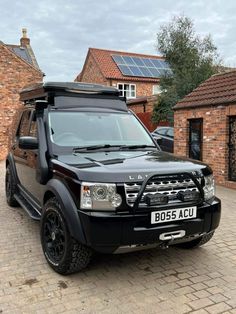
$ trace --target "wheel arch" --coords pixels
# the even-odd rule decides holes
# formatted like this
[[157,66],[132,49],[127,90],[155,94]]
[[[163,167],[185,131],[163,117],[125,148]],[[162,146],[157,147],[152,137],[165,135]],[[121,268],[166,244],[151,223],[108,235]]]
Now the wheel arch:
[[56,197],[56,196],[51,190],[47,190],[44,195],[43,200],[43,204],[44,204],[50,199],[54,197]]
[[7,156],[5,164],[6,168],[9,166],[15,181],[18,185],[19,182],[19,178],[18,177],[16,168],[14,158],[12,153],[9,153]]
[[[65,219],[68,225],[69,230],[72,236],[82,244],[86,244],[86,239],[83,230],[80,218],[78,212],[77,208],[74,201],[67,188],[62,182],[57,179],[51,179],[47,184],[43,199],[43,204],[44,204],[51,198],[56,197],[56,198],[60,205]],[[42,210],[42,216],[44,212],[44,206]]]

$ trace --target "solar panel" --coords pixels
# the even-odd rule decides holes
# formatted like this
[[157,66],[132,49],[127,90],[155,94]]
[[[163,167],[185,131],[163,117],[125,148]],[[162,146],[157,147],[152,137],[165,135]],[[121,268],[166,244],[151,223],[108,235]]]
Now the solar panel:
[[125,62],[125,63],[129,65],[130,64],[131,65],[135,65],[135,64],[134,60],[130,57],[128,56],[124,56],[123,58]]
[[122,74],[130,76],[133,76],[133,74],[129,68],[128,66],[124,65],[119,65],[120,71],[121,69]]
[[143,75],[139,67],[135,66],[131,66],[129,67],[133,74],[132,76],[143,76]]
[[143,59],[144,64],[148,67],[153,67],[153,62],[152,64],[151,60],[147,59]]
[[152,73],[153,77],[160,77],[161,75],[160,71],[156,68],[149,68],[149,71]]
[[126,76],[131,76],[156,78],[160,78],[160,77],[165,75],[169,75],[172,73],[168,63],[165,61],[161,59],[147,58],[138,57],[134,57],[122,55],[112,55],[112,57],[118,67],[123,75]]
[[153,75],[152,74],[149,70],[149,68],[145,67],[141,67],[139,68],[141,72],[142,72],[144,77],[152,77]]
[[124,59],[123,60],[122,56],[118,55],[113,55],[115,56],[112,56],[115,62],[120,65],[121,64],[125,64]]
[[145,65],[142,60],[141,58],[133,57],[133,59],[136,65],[141,66],[145,66]]

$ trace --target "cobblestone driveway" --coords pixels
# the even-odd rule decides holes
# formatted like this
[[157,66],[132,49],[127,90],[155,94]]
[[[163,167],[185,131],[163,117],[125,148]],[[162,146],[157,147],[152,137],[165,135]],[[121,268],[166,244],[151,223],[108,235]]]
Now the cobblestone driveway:
[[19,208],[13,209],[6,205],[4,193],[4,163],[0,163],[0,290],[0,313],[107,313],[193,313],[236,313],[236,191],[221,188],[217,188],[217,194],[223,201],[223,210],[221,224],[213,240],[200,249],[188,251],[173,248],[164,251],[155,249],[126,255],[114,256],[98,255],[86,271],[65,277],[58,275],[49,268],[42,254],[40,244],[38,223],[29,219],[23,210]]

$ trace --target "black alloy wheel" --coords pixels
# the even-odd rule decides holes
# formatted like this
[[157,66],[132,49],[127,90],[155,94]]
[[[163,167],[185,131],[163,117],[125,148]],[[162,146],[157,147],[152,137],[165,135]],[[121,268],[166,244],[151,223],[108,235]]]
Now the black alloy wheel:
[[86,267],[89,263],[91,259],[92,254],[92,250],[88,247],[82,244],[72,237],[70,233],[66,219],[61,208],[60,204],[54,196],[46,202],[44,206],[43,213],[41,219],[41,227],[40,231],[41,235],[41,243],[44,255],[49,265],[58,273],[65,275],[80,271]]
[[65,234],[66,232],[65,227],[62,221],[60,216],[58,215],[56,211],[50,211],[46,217],[45,220],[43,227],[43,236],[45,244],[44,246],[45,248],[45,254],[47,254],[49,259],[53,262],[51,263],[57,264],[62,259],[64,254],[65,254]]

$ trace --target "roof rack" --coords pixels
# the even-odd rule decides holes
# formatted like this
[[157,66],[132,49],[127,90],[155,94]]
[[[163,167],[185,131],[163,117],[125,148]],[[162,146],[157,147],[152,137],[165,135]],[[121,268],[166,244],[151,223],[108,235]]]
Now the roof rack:
[[[119,96],[119,92],[117,88],[94,84],[71,82],[45,82],[30,86],[23,89],[20,94],[20,100],[24,102],[25,105],[34,105],[37,111],[44,110],[48,106],[52,106],[55,108],[65,109],[82,108],[99,108],[123,111],[128,111],[125,98]],[[93,101],[95,97],[97,101]],[[61,96],[63,97],[56,97]]]
[[119,96],[119,92],[117,88],[94,84],[85,83],[69,82],[44,82],[33,85],[25,87],[20,93],[20,100],[26,102],[39,99],[47,99],[47,96],[54,94],[54,95],[60,92],[67,93],[87,94]]

